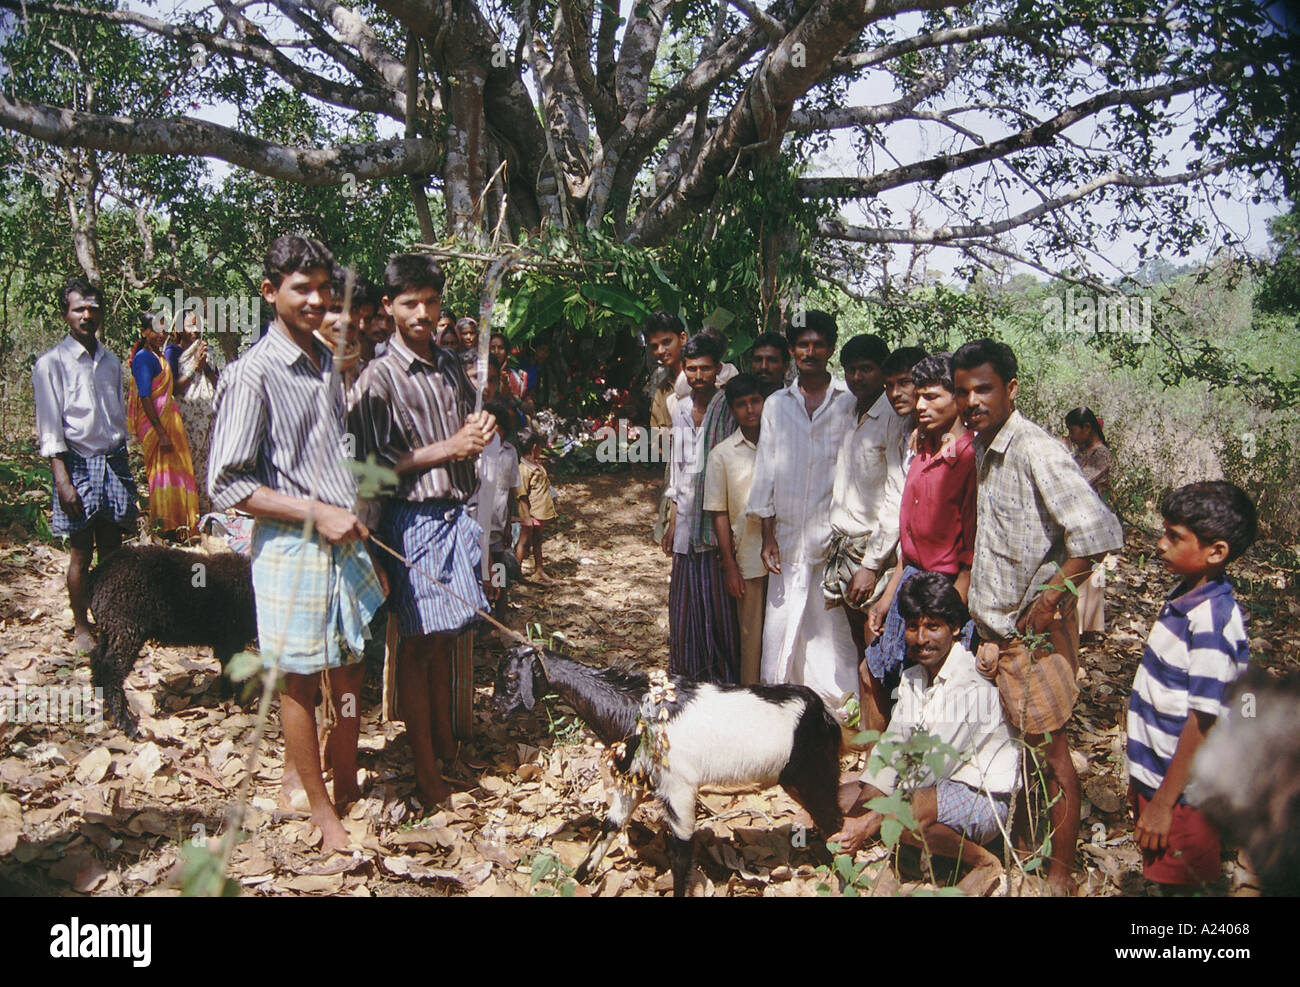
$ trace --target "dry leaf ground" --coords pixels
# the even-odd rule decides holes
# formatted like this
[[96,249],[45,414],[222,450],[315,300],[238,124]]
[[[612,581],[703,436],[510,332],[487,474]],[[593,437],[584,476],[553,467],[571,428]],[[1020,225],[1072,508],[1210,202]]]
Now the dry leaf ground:
[[[400,726],[379,722],[377,675],[367,681],[361,746],[364,796],[345,821],[358,848],[354,855],[320,859],[306,821],[276,814],[283,745],[274,727],[257,765],[247,838],[233,854],[232,875],[249,895],[522,895],[555,892],[567,882],[543,857],[570,868],[580,860],[604,807],[600,751],[567,710],[555,704],[507,724],[492,721],[491,679],[502,645],[482,635],[477,650],[477,737],[463,747],[450,803],[420,819],[412,811],[413,771]],[[128,696],[141,715],[143,739],[133,743],[108,727],[90,734],[78,723],[0,724],[0,892],[34,894],[176,894],[175,873],[182,841],[218,837],[241,773],[254,718],[248,710],[216,699],[216,662],[204,651],[147,647],[128,683]],[[513,591],[508,623],[519,629],[533,623],[564,635],[573,654],[593,664],[620,662],[644,669],[666,664],[668,562],[648,537],[662,472],[645,468],[558,481],[562,516],[546,546],[552,586],[522,585]],[[1070,727],[1085,796],[1081,859],[1086,895],[1146,894],[1123,795],[1123,715],[1142,642],[1170,580],[1151,555],[1155,536],[1134,531],[1109,587],[1109,637],[1084,651],[1081,701]],[[703,795],[698,816],[696,895],[813,896],[831,856],[813,837],[802,847],[792,801],[780,792]],[[66,556],[55,548],[11,536],[0,540],[0,686],[88,684],[90,670],[71,650],[64,584]],[[1300,663],[1300,604],[1278,582],[1294,576],[1252,559],[1234,573],[1250,618],[1253,656],[1271,667]],[[591,885],[573,890],[578,896],[661,895],[671,888],[657,808],[642,807]],[[880,847],[858,854],[879,895],[920,887],[914,864],[892,872]],[[1244,873],[1230,856],[1218,893],[1252,893]],[[1034,882],[1016,879],[1011,893],[1036,893]]]

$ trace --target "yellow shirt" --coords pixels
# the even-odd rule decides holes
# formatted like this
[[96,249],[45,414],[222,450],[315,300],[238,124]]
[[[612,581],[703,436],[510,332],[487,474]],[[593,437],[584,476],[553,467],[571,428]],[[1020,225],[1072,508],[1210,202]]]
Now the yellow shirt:
[[551,520],[558,516],[550,491],[549,479],[544,467],[533,463],[526,459],[521,459],[518,466],[522,484],[515,490],[517,498],[527,498],[530,513],[533,518],[543,521]]
[[760,518],[745,513],[754,471],[756,445],[750,442],[738,430],[710,451],[707,463],[702,507],[706,511],[728,512],[739,570],[744,579],[761,578],[767,572],[761,561],[762,534]]

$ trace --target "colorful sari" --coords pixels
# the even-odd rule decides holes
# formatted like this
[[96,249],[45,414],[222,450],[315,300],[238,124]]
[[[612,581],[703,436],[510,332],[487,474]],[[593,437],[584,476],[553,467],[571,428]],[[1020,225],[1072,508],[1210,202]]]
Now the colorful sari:
[[149,483],[149,511],[152,519],[159,522],[163,532],[177,531],[188,534],[196,530],[198,514],[198,500],[189,445],[182,419],[172,394],[172,374],[166,359],[158,359],[160,370],[153,380],[150,398],[162,427],[174,446],[170,452],[162,452],[158,434],[146,414],[143,402],[135,386],[130,387],[127,409],[131,430],[141,444]]
[[215,386],[211,375],[197,369],[197,353],[202,338],[193,342],[179,354],[178,363],[181,375],[190,378],[189,385],[178,401],[178,407],[190,445],[191,458],[200,511],[209,511],[211,507],[206,488],[208,458]]

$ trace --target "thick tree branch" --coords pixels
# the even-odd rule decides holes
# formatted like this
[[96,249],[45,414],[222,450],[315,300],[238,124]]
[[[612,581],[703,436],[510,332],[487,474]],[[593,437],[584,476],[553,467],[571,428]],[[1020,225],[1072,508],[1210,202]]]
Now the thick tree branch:
[[129,154],[173,154],[214,157],[271,177],[313,186],[341,184],[348,173],[358,181],[433,171],[438,157],[438,146],[429,139],[377,141],[321,149],[274,144],[210,122],[181,117],[158,119],[137,119],[88,114],[42,104],[13,100],[0,92],[0,126],[55,145],[83,147]]
[[828,0],[811,6],[791,32],[769,51],[745,94],[707,140],[691,168],[673,191],[639,216],[628,238],[635,243],[658,243],[681,227],[688,217],[708,205],[716,190],[718,180],[743,157],[763,146],[772,146],[784,134],[794,102],[816,83],[835,54],[860,33],[867,24],[911,10],[926,10],[952,5],[950,0]]

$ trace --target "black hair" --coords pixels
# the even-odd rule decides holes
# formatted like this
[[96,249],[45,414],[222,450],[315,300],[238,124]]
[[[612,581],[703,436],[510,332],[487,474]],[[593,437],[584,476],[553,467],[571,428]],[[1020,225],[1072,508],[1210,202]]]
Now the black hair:
[[715,365],[720,365],[722,361],[722,348],[718,340],[714,335],[702,331],[689,338],[682,350],[682,356],[683,362],[687,359],[710,358],[714,361]]
[[105,296],[102,289],[83,278],[72,278],[65,282],[60,289],[58,294],[61,313],[65,315],[69,312],[69,296],[75,292],[85,298],[95,297],[99,302],[101,309],[105,304]]
[[838,339],[838,328],[835,318],[828,313],[818,310],[807,310],[802,313],[801,325],[796,325],[793,320],[786,324],[785,334],[791,349],[805,332],[811,330],[817,332],[833,352]]
[[648,341],[651,335],[656,333],[667,332],[679,335],[685,333],[685,328],[681,320],[674,314],[664,311],[657,311],[648,316],[642,323],[642,335]]
[[478,333],[478,324],[477,320],[470,317],[463,317],[455,321],[455,328],[458,335],[462,332],[462,329],[468,326],[472,326],[476,334]]
[[1223,540],[1229,545],[1228,562],[1238,558],[1255,540],[1257,533],[1257,515],[1255,505],[1244,491],[1228,481],[1204,481],[1186,485],[1166,492],[1160,501],[1160,512],[1169,524],[1183,525],[1192,531],[1203,544]]
[[546,445],[545,435],[532,427],[524,427],[517,432],[514,439],[514,444],[521,455],[525,455],[533,449],[538,444]]
[[354,292],[353,307],[357,308],[364,305],[369,305],[374,308],[375,312],[381,314],[381,301],[382,293],[377,285],[369,279],[357,274],[354,284]]
[[927,356],[927,351],[920,347],[914,346],[903,346],[890,353],[881,366],[882,371],[886,377],[912,371],[916,364]]
[[447,320],[453,327],[458,320],[458,316],[450,308],[444,308],[440,310],[439,321]]
[[153,328],[157,319],[157,315],[153,311],[147,310],[140,310],[137,316],[139,324],[139,331],[142,337],[145,330]]
[[434,258],[430,254],[410,253],[393,255],[389,260],[383,273],[385,294],[391,300],[406,291],[429,287],[441,294],[445,285],[445,274]]
[[988,363],[1005,385],[1018,376],[1018,365],[1014,352],[1007,344],[988,338],[982,338],[965,343],[953,354],[952,361],[953,370],[971,370]]
[[725,355],[728,348],[729,340],[725,332],[718,328],[713,326],[706,326],[700,329],[700,334],[709,336],[715,340],[719,345],[719,353]]
[[1093,411],[1084,405],[1067,412],[1065,420],[1067,427],[1071,426],[1078,427],[1090,426],[1103,445],[1109,446],[1103,432],[1101,423]]
[[791,358],[789,341],[779,333],[769,331],[761,334],[755,338],[750,349],[751,354],[759,348],[774,348],[780,353],[784,362],[788,364]]
[[752,394],[762,395],[757,379],[749,373],[740,373],[730,379],[724,387],[725,399],[729,407],[742,398]]
[[[354,313],[363,305],[371,305],[378,311],[380,303],[376,285],[353,270],[353,288],[351,300],[351,309]],[[347,268],[336,263],[332,267],[331,286],[334,302],[341,305],[345,295]]]
[[950,393],[954,393],[952,362],[952,354],[948,352],[939,352],[927,356],[912,367],[911,374],[913,382],[918,388],[938,384]]
[[286,275],[313,270],[323,270],[333,275],[335,264],[331,251],[319,240],[297,234],[285,234],[273,241],[264,257],[264,276],[277,290]]
[[518,420],[507,405],[497,400],[484,402],[483,410],[494,416],[498,424],[502,429],[507,440],[511,437]]
[[497,330],[491,333],[489,339],[501,338],[504,341],[508,350],[510,345],[510,341],[507,335],[503,331]]
[[842,366],[862,361],[868,361],[883,369],[883,365],[889,354],[888,346],[882,338],[873,334],[860,334],[854,336],[845,343],[840,353],[840,362]]
[[917,573],[903,582],[898,592],[898,612],[905,621],[915,620],[923,615],[944,621],[955,629],[962,628],[969,619],[969,613],[949,576],[939,572],[927,571]]

